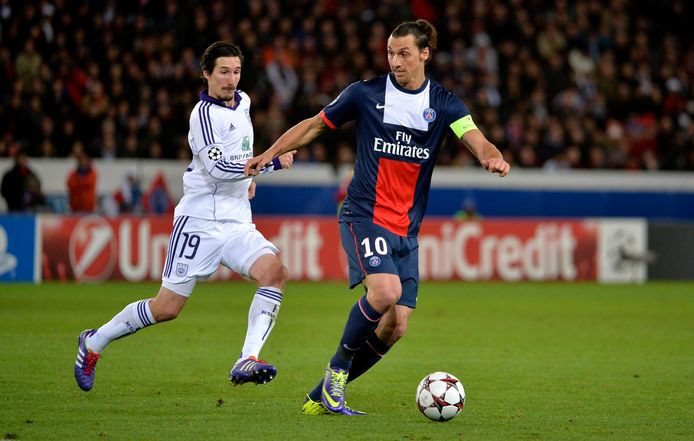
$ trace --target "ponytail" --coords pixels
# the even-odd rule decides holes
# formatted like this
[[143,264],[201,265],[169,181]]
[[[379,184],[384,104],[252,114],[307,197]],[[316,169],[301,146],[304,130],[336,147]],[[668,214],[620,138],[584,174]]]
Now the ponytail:
[[408,35],[413,35],[415,38],[415,43],[420,50],[427,48],[429,48],[431,54],[437,48],[437,32],[434,26],[428,21],[423,19],[419,19],[415,21],[403,22],[396,27],[391,34],[391,36],[397,38],[404,37]]

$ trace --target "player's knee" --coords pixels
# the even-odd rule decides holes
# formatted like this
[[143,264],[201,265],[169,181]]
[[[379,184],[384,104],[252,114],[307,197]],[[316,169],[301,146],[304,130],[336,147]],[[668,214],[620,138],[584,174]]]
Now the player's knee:
[[390,307],[391,307],[396,304],[399,300],[402,294],[400,289],[390,289],[382,294],[381,297],[386,304]]
[[262,274],[258,281],[261,286],[271,286],[283,289],[285,285],[289,275],[288,269],[278,260],[274,264],[269,266],[266,271]]
[[378,310],[384,312],[399,301],[402,294],[402,286],[397,279],[393,280],[387,279],[371,279],[368,283],[367,299],[372,306]]
[[280,265],[279,277],[282,284],[283,285],[285,284],[288,279],[289,275],[289,272],[287,267],[283,265]]
[[373,289],[370,285],[369,291],[367,294],[367,300],[372,307],[379,311],[384,312],[397,303],[401,296],[401,289],[397,289],[400,287],[382,287],[378,289]]

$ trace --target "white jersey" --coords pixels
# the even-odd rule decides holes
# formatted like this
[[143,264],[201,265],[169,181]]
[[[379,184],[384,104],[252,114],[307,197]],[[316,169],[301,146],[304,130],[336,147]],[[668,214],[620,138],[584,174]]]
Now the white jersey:
[[[175,210],[174,216],[187,216],[211,220],[230,220],[243,223],[252,222],[250,203],[248,197],[248,190],[252,178],[243,175],[244,166],[247,160],[253,157],[253,129],[250,117],[250,97],[244,92],[237,89],[235,99],[237,104],[235,108],[227,107],[223,102],[209,96],[206,91],[200,93],[200,98],[190,115],[188,140],[193,155],[193,159],[183,176],[184,194]],[[277,160],[262,172],[269,172],[280,165]]]

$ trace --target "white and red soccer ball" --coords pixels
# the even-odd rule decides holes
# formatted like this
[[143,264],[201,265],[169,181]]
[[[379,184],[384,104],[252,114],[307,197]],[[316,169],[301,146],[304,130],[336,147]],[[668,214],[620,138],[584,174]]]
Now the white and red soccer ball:
[[417,405],[420,411],[429,419],[440,422],[447,421],[458,415],[463,410],[465,402],[465,391],[463,385],[457,377],[445,372],[434,372],[423,378],[417,387],[416,398]]

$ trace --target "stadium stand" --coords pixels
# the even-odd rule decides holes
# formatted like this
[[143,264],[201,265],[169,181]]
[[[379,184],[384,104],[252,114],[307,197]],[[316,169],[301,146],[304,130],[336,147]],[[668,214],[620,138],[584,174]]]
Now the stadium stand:
[[[428,69],[429,76],[455,92],[467,102],[479,126],[516,167],[676,170],[694,170],[694,29],[689,22],[694,13],[694,6],[688,1],[584,0],[577,1],[463,0],[350,0],[284,0],[215,1],[112,0],[95,2],[74,0],[0,0],[0,156],[10,156],[20,148],[31,157],[65,157],[82,150],[94,158],[188,158],[186,138],[188,113],[202,87],[197,56],[212,40],[233,40],[242,46],[246,58],[241,87],[252,96],[257,152],[265,149],[289,126],[323,108],[350,82],[387,72],[385,50],[387,31],[403,19],[419,17],[433,21],[439,32],[439,49]],[[299,161],[340,163],[351,160],[349,128],[328,135],[297,156]],[[472,158],[453,137],[445,143],[439,161],[447,165],[468,165]]]

